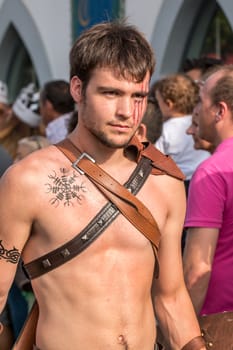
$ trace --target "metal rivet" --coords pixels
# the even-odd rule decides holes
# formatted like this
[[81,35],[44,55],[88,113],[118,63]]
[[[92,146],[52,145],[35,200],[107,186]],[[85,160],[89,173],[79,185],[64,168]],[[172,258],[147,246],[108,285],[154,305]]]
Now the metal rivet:
[[100,226],[102,226],[104,223],[104,221],[102,220],[98,220],[97,224]]
[[85,234],[85,235],[81,237],[82,241],[87,241],[89,238],[87,234]]
[[61,255],[65,258],[69,256],[70,254],[70,252],[67,248],[61,251]]
[[42,261],[43,266],[45,269],[50,267],[52,265],[50,261],[48,260],[50,259],[46,259]]
[[139,171],[139,174],[142,178],[144,175],[144,173],[142,169]]

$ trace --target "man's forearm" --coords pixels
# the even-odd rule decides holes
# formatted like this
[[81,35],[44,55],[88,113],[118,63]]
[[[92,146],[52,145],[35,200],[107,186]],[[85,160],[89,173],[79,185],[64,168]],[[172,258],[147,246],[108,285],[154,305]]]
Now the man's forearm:
[[195,287],[190,290],[189,291],[190,295],[194,308],[196,315],[199,315],[201,311],[204,301],[206,293],[206,291],[200,291],[198,287],[196,289]]
[[[171,301],[162,300],[162,303],[158,303],[158,299],[155,304],[155,308],[161,330],[164,335],[166,344],[166,348],[171,349],[180,349],[189,350],[188,343],[190,343],[190,349],[200,350],[201,348],[205,349],[204,343],[200,337],[201,333],[199,325],[191,302],[188,296],[187,292],[182,292],[179,298],[174,301],[170,300]],[[194,348],[191,341],[196,338],[198,339],[194,343],[198,345]],[[180,302],[177,300],[180,299]]]
[[195,283],[188,283],[187,281],[187,288],[189,292],[196,314],[199,315],[205,300],[205,298],[207,291],[210,277],[210,273],[207,273],[199,278]]

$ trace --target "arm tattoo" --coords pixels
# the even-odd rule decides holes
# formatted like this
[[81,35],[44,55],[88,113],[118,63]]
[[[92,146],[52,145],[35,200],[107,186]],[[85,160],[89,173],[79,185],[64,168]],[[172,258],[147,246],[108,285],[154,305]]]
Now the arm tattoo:
[[20,258],[20,253],[18,249],[14,247],[10,250],[5,249],[3,245],[2,244],[2,240],[0,240],[0,259],[4,259],[8,262],[10,262],[14,264],[18,263],[18,262]]
[[50,179],[50,183],[46,183],[47,189],[47,193],[52,193],[53,197],[51,198],[50,203],[56,207],[62,202],[64,203],[64,206],[68,206],[73,205],[73,200],[76,200],[80,205],[83,199],[83,195],[87,190],[83,182],[79,186],[76,181],[78,176],[74,171],[72,175],[67,174],[70,171],[63,168],[59,170],[63,174],[59,177],[55,171],[47,177]]

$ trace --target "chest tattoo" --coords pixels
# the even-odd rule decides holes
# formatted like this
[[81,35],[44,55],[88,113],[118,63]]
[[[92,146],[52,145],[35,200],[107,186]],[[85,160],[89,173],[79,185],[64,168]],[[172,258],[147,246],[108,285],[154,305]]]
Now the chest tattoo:
[[4,248],[4,246],[2,244],[2,240],[0,240],[0,259],[4,259],[8,262],[10,262],[14,264],[18,263],[18,262],[20,258],[20,254],[17,248],[13,247],[13,249],[8,250]]
[[60,172],[61,172],[60,177],[54,170],[48,177],[50,182],[45,184],[47,188],[47,193],[52,193],[52,197],[49,202],[56,207],[63,201],[64,206],[68,206],[73,205],[76,200],[80,205],[84,197],[83,193],[84,194],[87,190],[83,182],[81,184],[77,184],[77,180],[80,176],[74,171],[71,175],[69,170],[61,167]]

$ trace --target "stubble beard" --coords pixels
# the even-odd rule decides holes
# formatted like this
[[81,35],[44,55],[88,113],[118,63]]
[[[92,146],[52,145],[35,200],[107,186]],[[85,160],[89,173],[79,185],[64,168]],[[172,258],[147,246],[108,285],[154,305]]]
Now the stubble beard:
[[118,142],[113,138],[110,137],[104,133],[104,132],[91,129],[89,129],[93,136],[95,136],[100,143],[105,146],[109,148],[116,149],[121,149],[126,147],[132,138],[133,136],[130,135],[127,140],[118,141]]
[[[135,135],[129,135],[127,140],[126,141],[118,142],[114,141],[114,138],[109,137],[104,131],[98,130],[95,126],[95,124],[90,122],[85,119],[84,118],[84,122],[85,126],[89,132],[91,134],[103,145],[109,148],[116,149],[121,149],[126,147],[133,137]],[[88,108],[86,93],[83,94],[83,99],[84,113],[85,115],[85,112]]]

